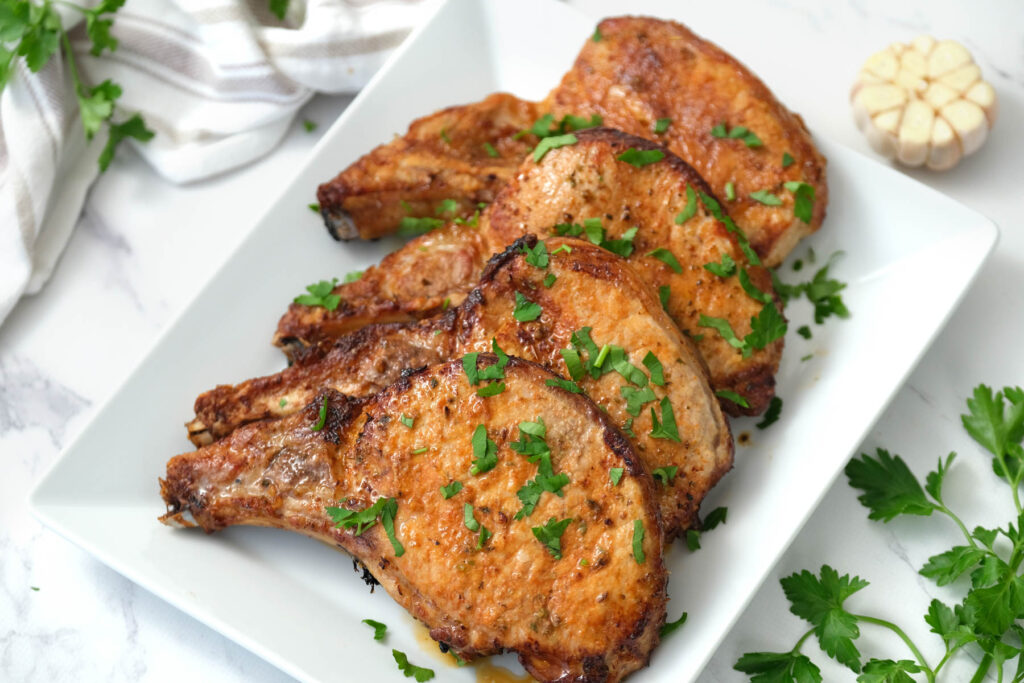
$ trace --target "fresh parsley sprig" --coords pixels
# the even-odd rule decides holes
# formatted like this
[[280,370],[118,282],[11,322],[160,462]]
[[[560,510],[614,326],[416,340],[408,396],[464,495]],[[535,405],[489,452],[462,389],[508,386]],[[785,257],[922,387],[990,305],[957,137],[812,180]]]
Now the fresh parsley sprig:
[[[66,62],[79,108],[85,138],[90,141],[105,124],[109,128],[108,140],[97,160],[101,172],[108,168],[121,141],[130,137],[145,143],[155,135],[147,128],[141,114],[136,114],[119,123],[113,122],[114,106],[123,93],[121,87],[108,79],[92,88],[81,79],[71,44],[60,15],[50,0],[37,4],[27,0],[3,0],[0,4],[0,92],[12,76],[16,59],[20,57],[31,73],[38,73],[60,49]],[[59,3],[82,14],[86,23],[86,33],[92,44],[90,54],[99,56],[105,51],[114,52],[119,42],[110,33],[114,15],[123,5],[126,0],[103,0],[94,7],[88,8],[69,2]]]
[[[861,683],[913,683],[913,674],[923,674],[928,683],[933,683],[951,658],[964,647],[978,650],[980,657],[972,682],[982,681],[994,667],[998,680],[1003,681],[1005,663],[1018,657],[1012,682],[1024,681],[1024,629],[1018,621],[1024,617],[1024,576],[1020,575],[1024,557],[1024,515],[1018,491],[1024,475],[1024,389],[1009,386],[998,392],[980,384],[967,401],[968,413],[961,416],[966,432],[993,455],[993,472],[1009,485],[1017,516],[1003,528],[969,527],[943,500],[943,484],[955,460],[955,452],[938,461],[936,469],[926,475],[923,486],[901,457],[879,448],[874,456],[863,454],[849,463],[845,470],[850,485],[862,492],[858,499],[869,511],[869,518],[886,522],[903,515],[930,516],[935,512],[947,516],[964,535],[964,542],[931,557],[918,572],[943,587],[969,575],[969,587],[960,603],[952,606],[934,598],[923,618],[944,643],[944,656],[933,668],[917,646],[898,625],[876,617],[855,613],[846,607],[846,600],[869,584],[865,580],[840,574],[826,564],[817,575],[805,570],[781,580],[793,613],[809,622],[812,626],[788,652],[756,652],[743,655],[734,668],[751,675],[751,681],[822,681],[820,670],[800,649],[812,634],[827,654],[857,673]],[[864,663],[855,643],[863,623],[893,631],[906,645],[914,659],[870,659]]]

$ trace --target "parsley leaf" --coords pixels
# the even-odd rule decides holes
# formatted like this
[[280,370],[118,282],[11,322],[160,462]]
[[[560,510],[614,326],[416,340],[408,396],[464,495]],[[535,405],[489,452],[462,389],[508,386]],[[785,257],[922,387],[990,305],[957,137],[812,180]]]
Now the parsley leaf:
[[649,435],[653,438],[658,438],[669,439],[676,442],[681,442],[679,435],[674,415],[673,409],[668,397],[663,397],[660,403],[661,415],[661,420],[659,421],[656,415],[654,408],[650,409],[653,427]]
[[424,234],[444,226],[444,221],[438,218],[426,217],[416,217],[406,216],[401,219],[398,230],[399,236],[412,236]]
[[319,125],[315,122],[309,119],[305,119],[302,124],[305,132],[310,133],[316,130]]
[[648,351],[642,361],[643,365],[647,368],[651,378],[651,382],[658,386],[664,386],[665,383],[663,366],[659,360],[652,352]]
[[557,280],[557,276],[553,273],[548,273],[543,280],[543,284],[546,288],[550,288]]
[[779,206],[782,204],[782,200],[777,196],[765,190],[759,190],[749,194],[749,197],[762,204],[769,206]]
[[666,623],[661,626],[659,633],[660,637],[663,639],[686,623],[688,615],[685,611],[676,621],[666,621]]
[[513,313],[513,317],[520,322],[527,322],[536,320],[542,314],[542,307],[538,304],[527,299],[520,292],[516,291],[516,304]]
[[[326,511],[334,523],[336,528],[343,528],[348,529],[355,527],[355,535],[359,536],[375,524],[379,518],[393,547],[396,557],[404,555],[404,549],[395,536],[394,527],[394,520],[397,513],[397,502],[395,498],[385,498],[381,497],[374,504],[361,510],[353,510],[348,508],[328,506]],[[347,499],[343,498],[339,503],[344,503]]]
[[475,519],[473,506],[469,503],[464,503],[464,524],[469,530],[475,532],[479,532],[476,548],[481,550],[486,543],[493,535],[490,531]]
[[660,161],[665,157],[665,153],[660,149],[640,150],[632,147],[615,157],[619,160],[638,168],[646,166]]
[[808,325],[803,325],[797,329],[797,333],[802,337],[808,340],[812,338],[812,333]]
[[916,683],[909,673],[919,673],[923,671],[916,663],[910,660],[901,660],[897,661],[886,659],[882,660],[876,659],[871,659],[864,666],[863,671],[857,679],[858,683]]
[[591,38],[594,43],[599,42],[604,38],[600,30],[599,25],[595,30]]
[[615,468],[609,468],[609,477],[611,482],[613,486],[617,486],[621,480],[624,473],[624,468],[619,467]]
[[506,384],[503,382],[493,382],[480,388],[476,392],[477,396],[486,398],[501,394],[506,388]]
[[374,640],[382,640],[385,636],[387,626],[380,622],[370,619],[363,619],[362,622],[374,629]]
[[663,485],[668,486],[672,485],[674,479],[678,471],[678,466],[665,466],[652,470],[652,477]]
[[557,387],[575,394],[583,394],[583,391],[574,381],[558,378],[556,379],[547,379],[545,383],[548,386]]
[[736,263],[728,253],[722,253],[720,262],[713,262],[705,264],[704,268],[718,277],[725,278],[732,276],[736,271]]
[[403,413],[402,413],[399,420],[403,425],[412,430],[414,423],[414,418],[408,417]]
[[666,285],[662,285],[658,289],[659,300],[663,309],[667,312],[671,294],[670,286]]
[[719,507],[716,508],[706,515],[703,521],[703,531],[708,531],[712,530],[721,524],[726,523],[728,512],[728,507]]
[[734,669],[744,673],[751,674],[751,683],[785,683],[789,681],[794,681],[798,683],[821,683],[822,679],[820,670],[807,656],[790,651],[782,653],[768,652],[745,653],[734,665]]
[[471,465],[470,474],[477,475],[487,472],[494,468],[497,464],[498,460],[496,443],[488,438],[486,428],[483,424],[479,424],[474,432],[471,440],[474,458]]
[[680,225],[684,223],[695,215],[697,211],[697,205],[696,194],[692,186],[687,185],[686,190],[687,202],[683,209],[674,219],[675,223]]
[[528,264],[538,268],[546,268],[549,264],[549,254],[545,242],[539,240],[534,247],[528,247],[525,243],[521,245],[521,250],[525,255],[525,259]]
[[365,271],[356,270],[358,271],[351,271],[346,274],[343,279],[343,283],[348,284],[359,280],[364,276]]
[[500,155],[494,146],[489,142],[484,142],[483,147],[488,156],[492,158],[498,158]]
[[670,267],[675,272],[678,274],[682,274],[682,267],[674,255],[666,248],[660,247],[648,253],[647,256],[651,256],[661,261]]
[[903,460],[897,454],[894,458],[885,449],[877,448],[877,459],[863,453],[860,460],[855,458],[849,462],[844,470],[851,486],[865,492],[857,498],[864,506],[870,508],[869,518],[887,522],[902,514],[929,516],[935,508],[934,504],[928,501],[922,488]]
[[701,549],[700,539],[701,531],[694,529],[689,529],[686,533],[686,541],[688,550],[692,552]]
[[742,396],[736,392],[729,390],[717,390],[715,393],[717,397],[730,401],[743,408],[749,408],[749,402]]
[[325,426],[328,408],[328,400],[327,396],[323,396],[319,410],[318,419],[316,423],[311,427],[312,431],[321,431]]
[[458,493],[463,489],[463,485],[459,480],[454,480],[448,485],[440,487],[441,492],[444,499],[449,499]]
[[792,165],[795,161],[793,157],[788,152],[784,152],[782,159],[782,167],[787,168]]
[[435,216],[441,216],[445,214],[455,213],[458,209],[458,202],[454,199],[448,198],[439,202],[435,211]]
[[784,183],[785,188],[794,194],[794,215],[805,223],[810,223],[812,218],[815,199],[815,191],[814,187],[806,183],[797,181],[791,181]]
[[642,521],[638,519],[633,522],[633,531],[632,548],[634,558],[638,564],[644,564],[646,557],[643,548],[643,543],[645,532]]
[[717,200],[707,193],[701,192],[700,195],[702,201],[709,212],[726,227],[727,231],[733,234],[736,238],[741,250],[744,254],[751,265],[761,265],[760,259],[749,243],[749,240],[743,231],[734,223],[730,217],[725,214]]
[[406,654],[396,649],[392,649],[392,653],[400,671],[407,677],[414,677],[417,683],[423,683],[434,678],[435,674],[433,670],[426,668],[417,666],[409,662]]
[[820,578],[806,570],[781,579],[781,583],[785,594],[791,604],[790,611],[813,625],[821,647],[829,655],[855,672],[860,672],[860,654],[852,641],[860,636],[855,617],[842,607],[847,598],[869,584],[858,577],[842,576],[826,564],[820,569]]
[[760,147],[763,143],[757,135],[743,126],[735,126],[729,131],[724,121],[711,128],[711,135],[716,138],[737,139],[741,139],[748,148]]
[[657,399],[650,387],[644,387],[641,389],[636,389],[628,385],[624,385],[620,387],[620,393],[627,403],[627,412],[635,417],[638,417],[644,404]]
[[735,191],[735,187],[734,182],[730,181],[725,184],[725,197],[727,201],[734,201],[736,197]]
[[1024,391],[1019,387],[1008,387],[994,394],[990,387],[982,384],[974,389],[973,397],[967,400],[969,414],[961,415],[963,427],[973,439],[993,454],[993,469],[997,475],[1014,485],[1019,477],[1024,453],[1019,446],[1024,437]]
[[543,526],[533,527],[531,529],[533,534],[538,541],[540,541],[549,552],[556,560],[562,559],[561,537],[568,526],[572,522],[571,518],[565,519],[558,521],[552,516]]
[[773,396],[766,411],[762,420],[754,425],[759,429],[764,429],[776,422],[779,418],[783,404],[783,400],[777,396]]
[[769,304],[773,302],[773,297],[769,294],[759,289],[751,280],[747,269],[739,269],[738,278],[742,288],[749,297],[763,304]]
[[661,134],[667,131],[670,126],[672,122],[672,118],[658,118],[652,131],[656,134]]
[[576,144],[578,140],[574,134],[569,133],[563,135],[546,137],[542,139],[533,152],[533,156],[534,162],[539,163],[550,150]]
[[307,294],[300,295],[293,300],[294,303],[307,306],[320,306],[325,308],[329,311],[334,311],[339,305],[341,298],[340,296],[332,293],[333,289],[337,286],[338,282],[336,278],[329,281],[323,280],[316,283],[306,286]]
[[110,123],[108,139],[98,158],[99,167],[101,172],[106,171],[113,159],[116,149],[123,140],[130,138],[143,142],[147,142],[154,137],[155,133],[147,128],[141,114],[135,114],[124,122],[116,124]]
[[948,551],[932,556],[920,570],[920,574],[935,581],[937,585],[941,586],[950,584],[966,572],[974,568],[986,554],[984,550],[970,546],[955,546]]

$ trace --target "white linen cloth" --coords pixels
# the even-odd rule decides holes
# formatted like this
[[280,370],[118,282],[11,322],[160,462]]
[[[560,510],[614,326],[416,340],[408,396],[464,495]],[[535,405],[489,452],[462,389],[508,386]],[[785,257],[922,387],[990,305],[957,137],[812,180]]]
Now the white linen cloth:
[[[120,121],[139,111],[156,137],[144,144],[127,141],[163,176],[180,184],[234,169],[270,151],[282,138],[299,108],[316,92],[357,92],[414,26],[424,21],[429,3],[404,0],[292,0],[283,22],[269,12],[268,0],[130,0],[116,15],[112,33],[120,42],[117,50],[97,58],[88,54],[91,46],[81,24],[69,33],[83,81],[92,86],[109,78],[124,88],[113,120]],[[87,190],[98,175],[97,158],[105,143],[106,128],[86,145],[70,80],[58,52],[38,74],[32,74],[19,60],[14,75],[0,97],[0,324],[22,295],[36,293],[47,281],[77,221]],[[63,8],[65,28],[80,17],[75,11]]]

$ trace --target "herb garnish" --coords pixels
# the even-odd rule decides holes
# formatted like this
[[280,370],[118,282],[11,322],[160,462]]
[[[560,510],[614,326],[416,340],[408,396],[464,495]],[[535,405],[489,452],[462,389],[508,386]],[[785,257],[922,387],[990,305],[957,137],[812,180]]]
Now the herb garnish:
[[743,357],[748,359],[754,350],[759,350],[764,348],[770,343],[784,336],[787,327],[786,322],[776,307],[774,303],[766,303],[762,309],[759,315],[751,318],[751,332],[742,339],[738,338],[728,321],[723,318],[712,317],[701,314],[699,318],[698,326],[715,329],[730,345],[741,351]]
[[647,256],[651,256],[661,261],[670,267],[675,272],[678,274],[682,274],[682,267],[673,253],[664,247],[660,247],[648,253]]
[[448,485],[440,487],[441,492],[444,499],[449,499],[458,493],[463,489],[463,485],[459,480],[454,480]]
[[805,223],[810,223],[812,218],[815,198],[815,191],[814,187],[807,183],[795,181],[784,182],[784,187],[794,194],[794,215]]
[[407,417],[403,412],[398,420],[403,424],[403,425],[410,429],[412,429],[414,425],[414,417]]
[[494,146],[489,142],[484,142],[483,145],[485,151],[489,157],[496,158],[500,156],[498,152]]
[[548,386],[557,387],[575,394],[584,394],[583,390],[574,381],[558,378],[556,379],[547,379],[545,383]]
[[660,161],[665,157],[665,153],[661,150],[656,149],[648,150],[640,150],[632,147],[615,157],[619,160],[638,168],[646,166]]
[[591,38],[594,43],[599,42],[604,38],[600,30],[599,25],[595,30]]
[[[330,506],[326,507],[326,511],[334,523],[336,528],[343,528],[348,529],[355,527],[355,536],[361,536],[365,530],[373,526],[379,519],[392,546],[396,557],[401,557],[405,552],[404,548],[395,536],[394,523],[398,508],[396,498],[379,498],[374,504],[361,510],[352,510],[347,508]],[[342,498],[340,503],[346,502],[347,498]]]
[[663,366],[657,357],[652,352],[648,351],[642,361],[643,365],[648,369],[652,383],[659,386],[664,386],[665,383]]
[[524,243],[521,246],[521,250],[525,255],[525,259],[528,264],[538,268],[546,268],[549,264],[549,255],[546,245],[544,241],[538,240],[535,246],[531,248]]
[[441,216],[447,213],[455,213],[458,209],[458,202],[454,199],[448,198],[440,201],[435,211],[435,216]]
[[561,545],[560,540],[565,530],[573,520],[570,518],[557,521],[553,516],[542,526],[531,528],[534,535],[544,546],[556,560],[562,559]]
[[317,203],[311,203],[307,205],[311,212],[319,214],[320,212],[320,205]]
[[483,424],[479,424],[474,431],[471,442],[474,458],[471,465],[470,474],[477,475],[487,472],[494,468],[497,464],[498,460],[496,443],[488,438],[486,428]]
[[725,196],[727,201],[734,201],[736,197],[735,191],[735,187],[734,182],[730,181],[725,184]]
[[736,264],[733,258],[727,253],[722,253],[721,262],[713,262],[705,264],[704,268],[715,275],[722,278],[727,278],[736,273]]
[[424,453],[428,451],[430,447],[422,447],[411,450],[413,451],[410,452],[415,455]]
[[810,281],[794,285],[784,284],[773,271],[773,281],[775,289],[785,303],[804,294],[814,306],[814,319],[817,324],[822,324],[825,319],[833,315],[842,318],[847,318],[851,315],[839,293],[845,288],[846,284],[828,276],[829,270],[836,258],[844,252],[838,251],[831,255],[826,264],[818,270]]
[[522,519],[531,515],[545,490],[560,497],[564,496],[561,489],[571,481],[566,473],[555,474],[551,462],[551,453],[545,439],[546,429],[543,419],[539,418],[535,422],[526,421],[519,423],[520,437],[518,441],[509,444],[513,450],[525,456],[529,462],[538,464],[538,470],[535,478],[526,482],[516,494],[524,506],[515,514],[514,519]]
[[643,564],[646,558],[643,549],[643,543],[645,532],[642,521],[638,519],[634,521],[633,528],[633,537],[632,544],[633,556],[638,564]]
[[363,619],[362,622],[374,629],[374,640],[382,640],[385,636],[387,626],[380,622],[370,619]]
[[661,134],[667,131],[672,122],[672,118],[658,118],[652,131],[656,134]]
[[658,289],[659,300],[663,309],[668,313],[668,305],[670,300],[671,292],[669,285],[662,285]]
[[515,292],[516,304],[513,313],[513,317],[520,322],[527,322],[536,320],[542,314],[542,307],[538,304],[529,300],[519,292]]
[[613,486],[617,486],[621,480],[624,473],[624,468],[619,467],[615,468],[609,468],[609,477],[611,482]]
[[717,200],[707,193],[701,192],[700,195],[702,201],[709,212],[726,227],[727,231],[733,234],[736,238],[741,250],[747,258],[751,265],[761,265],[761,260],[752,248],[746,235],[723,211]]
[[348,284],[360,280],[363,276],[366,271],[358,270],[356,271],[351,271],[346,274],[343,279],[343,283]]
[[660,401],[661,419],[659,422],[653,407],[650,410],[653,425],[650,435],[653,438],[658,438],[669,439],[676,442],[681,442],[675,420],[673,408],[667,396]]
[[417,683],[423,683],[434,678],[435,674],[433,670],[427,668],[416,666],[409,662],[406,654],[396,649],[392,649],[393,656],[398,666],[399,670],[403,672],[406,677],[414,677]]
[[689,613],[683,612],[681,616],[677,620],[669,622],[668,620],[661,628],[659,632],[660,638],[664,639],[667,636],[682,626],[686,621]]
[[725,523],[727,518],[728,507],[720,507],[713,510],[704,518],[701,530],[693,529],[688,530],[686,536],[686,543],[690,551],[695,551],[701,549],[700,540],[702,533],[712,530],[720,524]]
[[782,159],[782,167],[787,168],[793,164],[795,160],[788,152],[784,152]]
[[400,222],[398,232],[399,236],[411,236],[424,234],[441,227],[444,225],[444,221],[438,218],[428,217],[418,217],[404,216]]
[[320,431],[325,427],[328,408],[328,396],[323,396],[319,410],[318,419],[316,423],[311,427],[312,431]]
[[638,417],[644,404],[656,400],[656,397],[650,387],[645,387],[641,389],[636,389],[628,385],[624,385],[620,387],[620,393],[627,403],[627,412],[634,417]]
[[464,503],[464,524],[470,531],[475,532],[479,531],[477,546],[478,549],[482,549],[487,540],[492,537],[492,533],[475,519],[473,506],[469,503]]
[[667,486],[671,485],[678,471],[678,466],[666,466],[652,470],[652,477],[663,485]]
[[[634,248],[633,242],[638,231],[638,227],[634,226],[623,233],[622,237],[612,240],[607,239],[605,230],[599,218],[589,218],[584,220],[582,225],[578,224],[559,224],[554,227],[555,234],[562,236],[578,236],[585,233],[590,241],[594,244],[625,258],[630,256],[633,252]],[[566,244],[558,249],[568,248]]]
[[749,403],[742,395],[730,390],[719,390],[715,392],[717,397],[730,401],[743,408],[750,408]]
[[550,288],[557,280],[557,276],[553,273],[548,273],[543,280],[543,284],[546,288]]
[[542,139],[533,151],[533,159],[538,164],[550,150],[576,144],[578,140],[574,134],[570,133],[562,135],[546,137]]
[[680,225],[684,223],[695,215],[697,210],[697,203],[696,194],[691,185],[687,185],[686,190],[687,202],[684,208],[674,219],[675,223]]
[[783,400],[777,396],[773,396],[766,411],[762,420],[755,425],[759,429],[764,429],[776,422],[779,418],[783,404]]
[[808,340],[812,338],[812,333],[808,325],[803,325],[797,329],[797,333],[803,338]]
[[711,129],[711,135],[716,138],[735,139],[740,139],[749,148],[754,148],[762,146],[762,142],[757,135],[743,126],[735,126],[731,130],[727,130],[726,123],[723,121]]
[[762,204],[769,206],[778,206],[782,204],[782,200],[777,196],[765,190],[759,190],[749,194],[749,197]]
[[340,295],[331,293],[339,281],[335,278],[329,281],[325,280],[306,286],[307,294],[303,294],[296,297],[293,301],[301,305],[310,306],[321,306],[325,308],[329,311],[334,311],[338,306],[341,299]]

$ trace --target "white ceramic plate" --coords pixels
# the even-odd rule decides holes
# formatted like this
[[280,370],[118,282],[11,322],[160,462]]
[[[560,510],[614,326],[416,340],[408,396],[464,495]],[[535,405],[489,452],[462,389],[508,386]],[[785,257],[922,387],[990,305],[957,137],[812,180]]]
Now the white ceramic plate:
[[[278,201],[41,482],[30,503],[41,520],[118,571],[301,680],[401,680],[388,648],[406,650],[413,662],[435,668],[441,680],[473,680],[473,671],[448,668],[401,609],[381,590],[371,596],[343,555],[297,535],[267,529],[235,528],[213,536],[165,528],[155,520],[164,510],[156,485],[168,457],[190,449],[182,425],[197,394],[219,382],[232,382],[281,369],[284,358],[268,343],[279,315],[307,283],[367,266],[393,248],[395,241],[339,245],[330,240],[307,207],[317,185],[422,114],[501,90],[539,99],[557,82],[594,26],[558,2],[481,3],[474,0],[451,0],[412,36],[325,136],[303,169],[281,169],[282,177],[295,176]],[[845,252],[832,271],[849,285],[843,296],[854,316],[814,326],[807,306],[790,305],[791,330],[810,322],[815,337],[807,342],[791,331],[777,386],[786,403],[779,423],[762,432],[749,419],[734,422],[735,434],[751,434],[751,444],[738,448],[736,466],[704,506],[729,505],[728,524],[703,537],[703,550],[690,554],[680,543],[669,550],[671,618],[689,611],[689,622],[655,653],[651,667],[633,677],[637,681],[688,681],[695,677],[942,325],[993,246],[998,232],[989,220],[902,175],[843,148],[819,141],[829,161],[830,204],[824,229],[798,249],[795,259],[812,246],[821,259],[837,249]],[[374,643],[364,617],[388,623],[387,645]],[[787,266],[782,277],[796,279]]]

